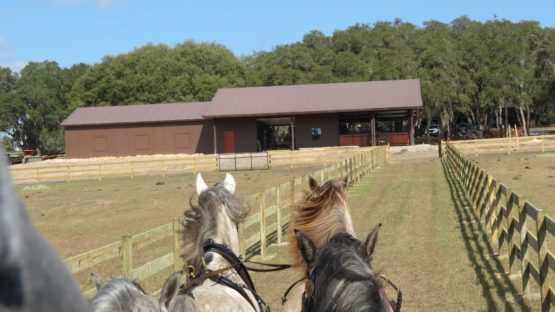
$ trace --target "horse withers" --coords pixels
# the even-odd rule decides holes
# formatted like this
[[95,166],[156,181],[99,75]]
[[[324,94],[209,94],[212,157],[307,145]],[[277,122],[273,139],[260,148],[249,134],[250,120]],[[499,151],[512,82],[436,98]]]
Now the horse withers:
[[302,301],[302,312],[319,311],[323,312],[342,311],[388,312],[393,310],[383,290],[383,280],[372,271],[371,263],[381,223],[372,228],[365,241],[361,242],[348,233],[340,233],[331,238],[327,244],[320,248],[316,248],[314,242],[300,231],[294,230],[298,242],[297,247],[306,265],[306,280]]

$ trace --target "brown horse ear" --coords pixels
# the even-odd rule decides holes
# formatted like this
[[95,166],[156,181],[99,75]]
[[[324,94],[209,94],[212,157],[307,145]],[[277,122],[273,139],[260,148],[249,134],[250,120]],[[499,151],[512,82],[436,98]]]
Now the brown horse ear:
[[167,279],[164,285],[160,294],[159,302],[161,306],[165,307],[166,309],[168,308],[171,301],[175,296],[177,293],[178,289],[179,281],[183,273],[179,272],[175,272]]
[[318,186],[319,186],[317,181],[311,176],[309,175],[308,179],[309,185],[309,187],[311,191],[315,191]]
[[370,231],[363,246],[362,245],[363,250],[362,251],[365,256],[365,260],[370,264],[374,252],[378,237],[378,233],[382,225],[382,223],[378,223],[380,224],[375,225]]
[[95,272],[91,273],[91,279],[95,285],[97,290],[99,290],[104,284],[104,283],[100,276],[99,277]]
[[295,229],[294,232],[296,236],[297,240],[297,247],[300,253],[306,264],[309,271],[311,270],[314,265],[315,261],[316,248],[313,242],[304,234],[300,231]]

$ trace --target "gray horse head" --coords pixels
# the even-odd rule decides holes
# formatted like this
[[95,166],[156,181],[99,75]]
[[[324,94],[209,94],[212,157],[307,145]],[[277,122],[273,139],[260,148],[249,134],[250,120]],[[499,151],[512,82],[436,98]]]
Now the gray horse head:
[[[34,227],[30,219],[25,206],[17,195],[11,180],[5,157],[0,157],[0,311],[87,311],[88,309],[75,282],[59,257]],[[5,154],[0,147],[0,156]]]
[[[97,292],[90,304],[92,312],[163,312],[168,311],[171,302],[177,294],[181,272],[176,272],[167,279],[162,289],[159,297],[149,296],[138,282],[122,278],[114,278],[105,283],[96,273],[91,273],[91,277],[97,288]],[[183,311],[196,311],[188,309]],[[176,303],[172,303],[172,308],[175,304]]]

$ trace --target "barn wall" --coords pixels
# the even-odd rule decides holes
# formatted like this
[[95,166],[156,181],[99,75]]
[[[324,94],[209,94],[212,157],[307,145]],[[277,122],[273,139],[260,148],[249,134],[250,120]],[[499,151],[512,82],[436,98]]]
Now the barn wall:
[[213,146],[212,121],[196,121],[194,122],[145,124],[98,126],[90,126],[70,127],[66,128],[65,135],[66,154],[68,158],[84,158],[108,156],[121,156],[183,153],[187,154],[200,153],[213,153]]
[[[336,114],[319,114],[321,115],[299,116],[295,117],[295,127],[296,147],[299,148],[320,147],[335,146],[339,146],[339,116]],[[313,140],[312,135],[311,128],[321,128],[321,137],[317,140]]]

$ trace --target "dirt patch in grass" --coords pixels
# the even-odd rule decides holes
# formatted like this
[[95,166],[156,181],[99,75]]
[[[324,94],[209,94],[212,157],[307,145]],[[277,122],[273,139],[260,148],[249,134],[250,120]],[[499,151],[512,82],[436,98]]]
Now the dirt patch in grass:
[[513,189],[513,191],[524,197],[532,203],[538,208],[544,209],[547,215],[555,218],[555,207],[553,203],[555,200],[555,193],[553,188],[555,172],[555,157],[549,157],[549,154],[526,153],[515,153],[510,155],[488,155],[472,157],[480,166],[501,182]]

